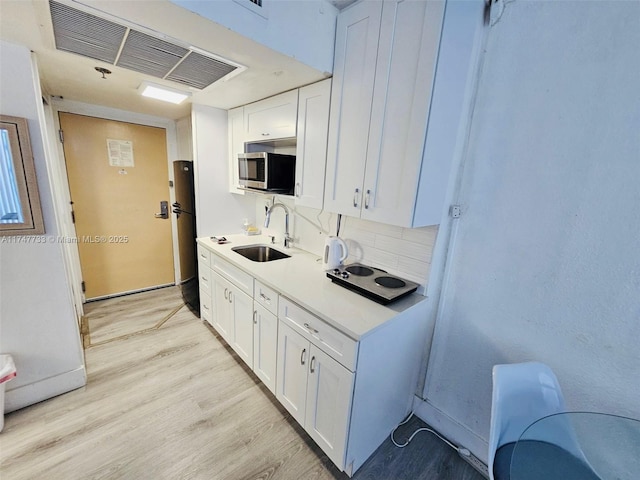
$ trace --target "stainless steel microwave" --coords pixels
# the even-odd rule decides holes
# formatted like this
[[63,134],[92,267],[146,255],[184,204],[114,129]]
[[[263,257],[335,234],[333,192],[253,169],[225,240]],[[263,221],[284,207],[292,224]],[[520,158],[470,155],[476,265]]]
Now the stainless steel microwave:
[[287,194],[293,194],[295,179],[295,163],[296,159],[295,155],[291,155],[263,152],[255,152],[238,154],[239,185],[243,188]]

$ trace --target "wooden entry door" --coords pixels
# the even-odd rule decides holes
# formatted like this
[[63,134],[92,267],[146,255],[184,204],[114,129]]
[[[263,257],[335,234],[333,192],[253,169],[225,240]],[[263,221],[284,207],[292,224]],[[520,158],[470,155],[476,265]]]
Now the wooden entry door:
[[[166,133],[164,129],[60,112],[60,122],[64,140],[64,150],[71,196],[75,218],[76,238],[87,299],[103,297],[175,283],[170,215],[167,219],[156,218],[155,214],[160,212],[160,201],[169,201],[168,164],[166,145]],[[128,147],[132,148],[131,156]]]

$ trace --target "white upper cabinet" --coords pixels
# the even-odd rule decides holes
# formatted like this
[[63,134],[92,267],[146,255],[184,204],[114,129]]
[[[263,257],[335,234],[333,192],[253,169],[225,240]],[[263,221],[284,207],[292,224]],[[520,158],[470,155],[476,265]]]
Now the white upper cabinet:
[[402,2],[384,2],[371,119],[367,149],[368,162],[364,173],[362,218],[383,223],[413,226],[412,216],[419,179],[424,141],[431,98],[444,8],[444,2]]
[[362,185],[367,155],[366,149],[371,111],[381,15],[383,2],[362,2],[352,6],[341,13],[337,20],[333,85],[332,89],[324,204],[326,210],[359,217],[362,197]]
[[245,145],[244,107],[239,107],[228,111],[228,129],[229,161],[229,188],[231,193],[244,194],[246,190],[239,188],[238,154],[244,153]]
[[245,136],[244,142],[264,142],[278,139],[295,137],[297,124],[298,90],[296,89],[244,106]]
[[296,158],[295,201],[296,205],[319,209],[323,207],[324,186],[327,146],[327,140],[331,86],[331,78],[299,89],[298,102],[297,137]]
[[440,223],[457,137],[473,52],[478,20],[469,16],[466,2],[422,1],[401,1],[361,2],[344,11],[338,19],[325,194],[325,209],[377,222],[408,227],[416,227]]

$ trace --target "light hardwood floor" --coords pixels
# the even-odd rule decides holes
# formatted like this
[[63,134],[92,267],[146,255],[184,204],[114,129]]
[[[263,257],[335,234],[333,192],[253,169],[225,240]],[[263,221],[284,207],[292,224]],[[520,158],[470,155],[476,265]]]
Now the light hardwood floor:
[[[235,354],[208,326],[184,307],[159,327],[86,349],[88,382],[86,387],[6,415],[4,431],[0,435],[0,476],[1,480],[44,479],[170,479],[249,480],[348,479],[330,461]],[[483,480],[480,476],[450,449],[430,434],[422,433],[405,449],[398,449],[387,440],[353,478],[362,480]],[[423,422],[414,418],[395,436],[399,442],[405,439]]]

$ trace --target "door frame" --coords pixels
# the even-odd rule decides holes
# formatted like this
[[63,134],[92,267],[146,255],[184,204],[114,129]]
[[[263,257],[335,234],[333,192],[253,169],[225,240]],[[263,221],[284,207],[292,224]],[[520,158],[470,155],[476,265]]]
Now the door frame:
[[[60,124],[59,113],[67,113],[80,115],[165,129],[167,146],[167,165],[169,181],[174,182],[172,161],[178,159],[177,150],[177,137],[176,122],[172,119],[148,115],[74,101],[52,99],[53,127],[55,131],[51,132],[51,138],[56,139],[57,153],[55,161],[62,174],[52,178],[52,190],[67,199],[67,208],[71,198],[64,152],[62,143],[59,139]],[[76,310],[80,309],[79,315],[83,314],[82,305],[87,301],[80,285],[83,281],[77,244],[69,243],[75,247],[69,249],[70,258],[65,260],[73,285],[73,293]],[[180,278],[179,253],[177,231],[177,224],[175,216],[170,215],[171,224],[173,251],[174,279],[175,284],[179,284]],[[67,218],[58,218],[58,222],[62,227],[60,235],[67,238],[77,238],[74,224],[68,221],[70,217],[70,208],[55,213],[60,216],[67,215]],[[167,186],[169,193],[169,204],[175,203],[174,189]]]

